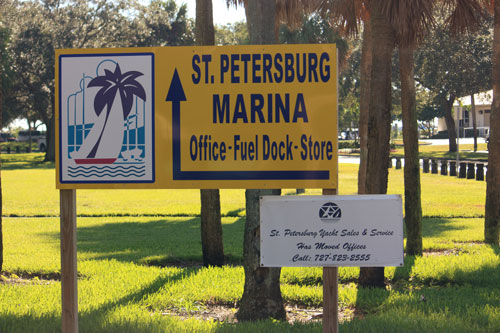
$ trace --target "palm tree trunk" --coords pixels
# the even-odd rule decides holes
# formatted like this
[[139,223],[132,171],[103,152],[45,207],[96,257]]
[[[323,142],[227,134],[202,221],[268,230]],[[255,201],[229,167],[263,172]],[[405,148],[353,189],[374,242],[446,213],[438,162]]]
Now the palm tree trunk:
[[244,237],[244,263],[245,277],[244,292],[240,303],[240,307],[236,315],[239,321],[248,321],[265,320],[271,318],[279,320],[286,320],[286,314],[280,288],[280,278],[281,268],[260,267],[260,213],[259,198],[263,195],[276,195],[280,193],[275,190],[246,190],[246,210],[247,214],[246,219]]
[[46,140],[47,146],[47,150],[45,156],[44,161],[55,161],[55,95],[52,91],[51,94],[51,103],[52,113],[50,117],[48,118],[48,122],[46,122],[47,127]]
[[457,136],[455,124],[455,121],[452,114],[453,104],[455,100],[455,95],[452,94],[448,99],[442,96],[442,105],[444,112],[444,116],[447,128],[449,139],[449,152],[457,152]]
[[413,47],[399,47],[399,53],[401,92],[402,113],[403,123],[404,157],[404,184],[405,206],[405,220],[407,235],[406,252],[410,255],[422,255],[422,218],[421,195],[419,157],[418,136],[418,128],[416,106],[416,98],[414,76]]
[[220,266],[224,265],[223,233],[221,221],[220,204],[220,194],[218,189],[200,189],[201,203],[201,235],[203,258],[203,263],[205,267],[212,266]]
[[[224,262],[223,235],[221,222],[220,203],[220,193],[218,189],[200,189],[201,205],[201,235],[203,258],[203,262],[204,266],[222,266]],[[215,45],[215,37],[213,21],[213,15],[212,0],[196,0],[196,41],[197,45]]]
[[[1,175],[1,159],[0,161],[0,272],[2,272],[3,262],[3,233],[2,218],[3,208],[2,210],[3,202],[2,196]],[[3,89],[2,72],[0,67],[0,128],[4,127],[3,126],[3,112],[2,108],[3,102]],[[1,154],[1,148],[0,150],[0,156]]]
[[[282,320],[286,320],[286,314],[280,288],[280,278],[281,268],[274,268],[260,267],[260,216],[259,199],[261,195],[279,194],[281,190],[256,190],[246,189],[246,215],[243,256],[244,260],[245,280],[244,291],[236,317],[239,321],[260,320],[271,318]],[[250,44],[272,44],[276,42],[274,30],[276,17],[276,5],[275,0],[247,0],[245,9],[249,34]]]
[[[372,64],[368,130],[366,189],[366,194],[387,194],[388,174],[388,163],[390,144],[391,102],[391,60],[395,42],[395,35],[392,26],[383,11],[383,1],[373,1],[370,6],[371,12],[372,54]],[[359,282],[360,286],[367,287],[384,287],[384,267],[372,268],[368,267],[360,269]]]
[[484,234],[486,243],[495,244],[499,244],[500,200],[500,1],[494,1],[494,25],[492,78],[493,92],[493,100],[490,118],[490,137],[487,178],[485,214],[485,227]]
[[370,99],[370,90],[372,58],[370,23],[368,19],[364,24],[364,29],[363,33],[360,75],[361,80],[360,89],[360,104],[359,125],[358,129],[360,142],[360,161],[358,173],[358,193],[362,194],[366,193],[366,189],[367,155],[368,151],[367,147],[368,139],[368,110]]
[[477,128],[476,109],[474,95],[475,94],[471,94],[471,110],[472,116],[473,130],[474,148],[474,152],[477,152]]

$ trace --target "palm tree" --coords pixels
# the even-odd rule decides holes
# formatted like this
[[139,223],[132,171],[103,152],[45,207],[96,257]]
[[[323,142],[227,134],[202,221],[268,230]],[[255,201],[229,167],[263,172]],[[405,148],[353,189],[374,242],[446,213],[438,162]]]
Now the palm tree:
[[[4,37],[0,33],[0,53],[1,51],[0,58],[0,128],[2,128],[3,123],[3,119],[2,115],[3,111],[2,107],[3,103],[3,83],[2,85],[3,64],[4,48],[3,43]],[[2,198],[1,173],[0,175],[0,272],[2,271],[3,263],[3,234],[2,229],[3,231],[2,220],[2,210],[3,202]],[[1,161],[0,166],[1,168]],[[0,152],[1,155],[1,149]]]
[[[245,277],[244,291],[237,314],[237,318],[242,321],[255,320],[261,320],[271,318],[286,320],[286,313],[280,289],[280,278],[281,268],[260,267],[259,263],[260,251],[260,240],[259,233],[260,221],[259,196],[272,194],[273,190],[246,189],[246,220],[245,224],[243,254]],[[228,4],[244,4],[250,40],[250,44],[274,44],[276,40],[276,29],[269,29],[269,27],[276,27],[276,16],[277,4],[275,0],[228,0]],[[276,190],[273,194],[278,194],[281,190]]]
[[[240,308],[237,314],[238,320],[257,320],[271,318],[286,320],[286,314],[280,288],[280,268],[272,268],[260,267],[259,262],[260,249],[259,228],[260,221],[259,206],[259,198],[263,195],[279,195],[281,190],[261,190],[246,189],[246,218],[244,238],[244,257],[245,279],[244,293],[240,302]],[[276,43],[278,32],[278,25],[281,20],[289,22],[299,22],[305,13],[317,8],[320,2],[315,0],[227,0],[227,5],[244,5],[245,9],[250,40],[250,44],[272,44]]]
[[[224,262],[223,235],[221,222],[220,203],[220,193],[218,189],[200,189],[201,205],[201,232],[203,259],[204,266],[222,266]],[[215,45],[215,36],[213,22],[212,0],[196,0],[196,22],[195,35],[197,45]]]
[[[122,112],[122,119],[125,120],[131,111],[134,99],[132,97],[137,96],[146,102],[146,95],[144,87],[135,79],[143,74],[137,71],[130,71],[122,74],[119,64],[117,62],[114,72],[105,69],[105,75],[95,77],[89,82],[88,87],[101,87],[94,99],[94,110],[98,118],[106,107],[106,111],[100,133],[89,133],[89,136],[93,136],[95,142],[85,158],[94,158],[99,155],[99,149],[103,135],[110,126],[107,125],[112,110],[121,108]],[[124,136],[114,138],[120,146]],[[119,148],[116,152],[117,156],[120,152]],[[123,126],[120,128],[123,134]]]
[[485,212],[485,228],[484,232],[485,238],[485,242],[492,244],[498,245],[499,241],[500,227],[500,1],[494,1],[494,26],[493,49],[492,79],[493,89],[493,100],[490,119],[490,138],[488,163],[487,182]]
[[414,60],[413,55],[415,45],[422,41],[428,29],[434,25],[433,12],[434,0],[402,0],[398,1],[391,1],[385,10],[397,32],[397,41],[399,48],[399,61],[403,123],[404,155],[405,159],[404,172],[405,196],[405,220],[407,235],[406,253],[410,255],[422,255],[422,219],[420,173],[418,141],[418,130],[414,76]]

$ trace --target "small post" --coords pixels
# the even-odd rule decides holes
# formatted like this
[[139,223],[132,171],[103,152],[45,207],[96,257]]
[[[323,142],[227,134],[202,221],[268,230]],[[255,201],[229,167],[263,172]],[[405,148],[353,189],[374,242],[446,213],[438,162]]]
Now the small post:
[[401,169],[402,167],[401,159],[400,157],[396,157],[396,165],[395,169]]
[[456,165],[456,161],[450,161],[449,166],[450,170],[449,171],[449,175],[452,176],[456,176],[457,174]]
[[459,178],[466,178],[466,176],[467,170],[466,172],[467,163],[463,162],[460,162],[459,165]]
[[475,164],[476,163],[470,162],[468,163],[467,164],[467,179],[474,179],[475,177]]
[[441,175],[446,175],[448,174],[447,170],[448,166],[447,160],[442,160],[441,163]]
[[477,167],[476,174],[476,180],[479,181],[484,181],[484,164],[482,163],[478,163],[476,167]]
[[429,173],[429,159],[423,159],[423,173]]
[[60,190],[60,227],[61,249],[61,279],[62,301],[62,333],[74,333],[78,332],[78,306],[77,283],[77,261],[76,238],[76,190],[71,189],[69,190]]
[[438,174],[438,167],[437,160],[433,159],[431,161],[431,173],[434,174]]
[[[338,333],[338,267],[323,267],[323,333]],[[337,190],[335,189],[323,189],[323,195],[337,195]]]

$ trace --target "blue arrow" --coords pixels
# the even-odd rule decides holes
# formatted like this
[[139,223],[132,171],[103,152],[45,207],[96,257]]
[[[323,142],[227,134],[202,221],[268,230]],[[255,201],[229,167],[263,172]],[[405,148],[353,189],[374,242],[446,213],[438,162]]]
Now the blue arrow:
[[177,178],[181,172],[181,168],[180,164],[181,158],[180,147],[181,149],[180,132],[180,107],[181,101],[186,101],[186,97],[178,74],[177,69],[175,69],[171,84],[169,90],[167,94],[166,101],[172,101],[172,125],[173,147],[173,173],[174,179],[178,179]]
[[307,170],[299,171],[290,171],[286,170],[282,171],[181,171],[181,146],[180,131],[181,127],[180,120],[181,101],[187,101],[178,73],[176,68],[165,100],[172,102],[172,125],[173,147],[173,179],[176,180],[329,180],[330,170],[323,170],[311,171]]

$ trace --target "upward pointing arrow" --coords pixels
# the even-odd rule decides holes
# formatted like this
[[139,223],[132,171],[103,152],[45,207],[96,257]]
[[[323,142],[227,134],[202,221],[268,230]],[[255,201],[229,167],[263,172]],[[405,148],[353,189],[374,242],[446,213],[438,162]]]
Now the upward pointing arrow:
[[180,160],[181,156],[180,125],[180,101],[187,101],[184,91],[178,74],[177,69],[175,69],[169,90],[166,97],[166,101],[172,101],[172,119],[173,153],[173,167],[174,177],[179,174],[180,174],[181,170]]
[[171,83],[169,90],[166,97],[166,101],[170,101],[174,102],[179,101],[187,101],[184,91],[178,74],[177,69],[175,69]]

